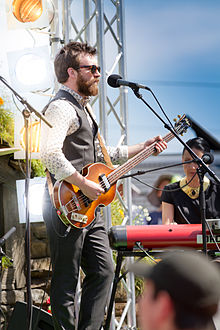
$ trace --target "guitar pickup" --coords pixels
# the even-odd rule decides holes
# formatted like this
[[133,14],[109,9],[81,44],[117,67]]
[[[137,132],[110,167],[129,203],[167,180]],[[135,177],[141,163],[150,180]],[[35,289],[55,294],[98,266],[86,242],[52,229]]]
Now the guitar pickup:
[[74,193],[72,196],[73,198],[72,199],[74,203],[75,207],[76,205],[77,211],[78,211],[82,210],[81,209],[80,203],[76,195]]
[[87,223],[88,219],[89,218],[85,215],[84,215],[77,213],[72,212],[71,215],[71,220],[85,224]]
[[99,179],[101,186],[105,191],[106,193],[110,188],[111,187],[109,182],[105,174],[101,174],[99,177]]

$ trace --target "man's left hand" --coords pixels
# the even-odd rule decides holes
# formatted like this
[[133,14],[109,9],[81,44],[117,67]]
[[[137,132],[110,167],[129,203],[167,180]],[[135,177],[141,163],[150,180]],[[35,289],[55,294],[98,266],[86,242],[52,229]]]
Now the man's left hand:
[[161,135],[157,136],[148,140],[144,143],[144,148],[147,148],[148,147],[155,142],[157,142],[155,146],[156,150],[156,152],[152,155],[156,156],[167,148],[167,143],[163,140],[161,136],[159,136]]

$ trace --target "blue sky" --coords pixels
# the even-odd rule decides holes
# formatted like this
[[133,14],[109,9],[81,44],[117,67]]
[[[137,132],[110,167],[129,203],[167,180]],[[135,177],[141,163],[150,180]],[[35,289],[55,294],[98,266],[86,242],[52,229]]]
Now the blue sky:
[[[172,119],[178,114],[188,114],[220,141],[220,92],[220,1],[188,0],[181,1],[163,0],[148,1],[140,0],[136,1],[125,0],[125,17],[127,60],[127,80],[138,82],[149,86],[154,92],[168,116]],[[166,133],[162,124],[141,101],[134,96],[130,89],[128,93],[129,105],[129,140],[131,144],[142,140],[146,137]],[[168,148],[168,152],[179,152],[182,148],[178,141],[172,141]],[[142,91],[143,97],[161,114],[160,110],[147,91]],[[184,136],[184,141],[192,137],[194,133],[190,130]]]

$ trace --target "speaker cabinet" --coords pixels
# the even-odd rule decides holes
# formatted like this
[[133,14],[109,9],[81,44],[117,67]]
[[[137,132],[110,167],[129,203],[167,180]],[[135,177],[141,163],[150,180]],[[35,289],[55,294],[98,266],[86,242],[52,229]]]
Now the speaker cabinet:
[[[27,328],[27,304],[23,302],[16,302],[11,318],[10,318],[7,330],[26,330]],[[40,310],[37,306],[33,306],[32,328],[34,330],[54,330],[54,328],[52,320],[52,316],[47,312],[43,310]]]

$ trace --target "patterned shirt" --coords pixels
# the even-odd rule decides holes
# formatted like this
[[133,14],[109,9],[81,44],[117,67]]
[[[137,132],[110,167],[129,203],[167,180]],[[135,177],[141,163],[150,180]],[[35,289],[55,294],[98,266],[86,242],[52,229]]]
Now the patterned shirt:
[[[43,163],[50,172],[55,175],[55,180],[63,180],[67,177],[75,173],[76,169],[74,167],[66,158],[62,151],[63,143],[66,137],[67,136],[72,134],[78,130],[80,126],[80,122],[75,109],[72,103],[66,100],[59,99],[50,103],[46,111],[45,116],[53,127],[49,128],[44,122],[42,123],[41,142],[41,159]],[[118,147],[106,147],[113,163],[114,162],[125,161],[128,157],[128,150],[127,146],[122,146]],[[84,106],[89,102],[90,98],[88,97],[84,98],[82,97],[71,89],[62,85],[61,89],[66,91],[73,95],[80,104]],[[96,138],[95,142],[97,150],[97,160],[101,162],[105,162],[98,139]],[[93,121],[87,113],[87,116],[90,124],[93,128]]]

